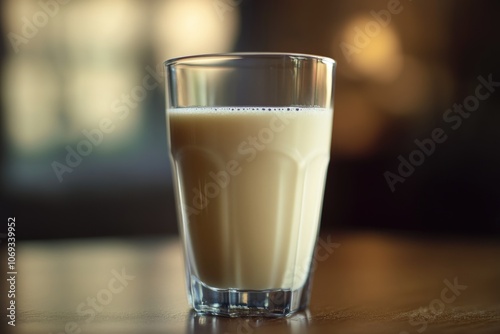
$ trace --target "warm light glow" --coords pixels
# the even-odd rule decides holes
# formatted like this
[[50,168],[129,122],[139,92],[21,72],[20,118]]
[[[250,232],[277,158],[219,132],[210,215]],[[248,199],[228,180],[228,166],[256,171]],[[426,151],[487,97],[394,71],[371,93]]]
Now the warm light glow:
[[[121,71],[114,69],[87,67],[79,67],[67,70],[68,80],[66,87],[67,99],[66,111],[70,121],[66,129],[68,139],[81,139],[83,129],[90,130],[98,127],[100,120],[104,118],[110,118],[117,124],[106,145],[95,149],[111,148],[117,145],[123,145],[122,141],[133,134],[139,127],[143,114],[139,101],[133,101],[137,106],[131,109],[125,118],[121,119],[113,110],[114,101],[120,100],[122,95],[129,95],[134,82],[140,85],[140,72],[132,68],[128,68]],[[122,101],[119,106],[126,105]]]
[[145,19],[146,15],[144,7],[140,1],[122,0],[95,0],[91,1],[81,1],[69,4],[64,7],[64,28],[65,42],[71,51],[75,53],[88,53],[88,49],[93,49],[102,54],[109,50],[113,50],[118,49],[134,53],[140,52],[140,46],[144,42],[145,28],[147,23]]
[[35,60],[30,57],[16,57],[7,62],[4,67],[2,79],[2,97],[5,107],[4,114],[7,132],[13,144],[20,152],[31,153],[49,148],[59,139],[61,128],[59,113],[59,104],[60,92],[57,78],[48,62],[41,60]]
[[38,5],[36,0],[25,0],[21,1],[17,0],[4,0],[2,4],[2,22],[5,30],[4,31],[8,33],[22,34],[22,29],[23,23],[22,18],[24,17],[31,18],[40,8]]
[[164,1],[155,11],[153,38],[158,63],[169,58],[186,55],[205,53],[227,52],[231,50],[238,33],[239,23],[239,9],[237,5],[220,8],[214,6],[218,1],[202,0],[185,0],[181,1]]
[[385,27],[378,25],[372,16],[359,16],[349,21],[344,27],[341,34],[341,42],[344,42],[341,57],[349,58],[346,63],[355,74],[372,80],[378,82],[390,82],[396,79],[400,73],[402,66],[401,42],[392,24]]
[[[38,33],[25,44],[20,44],[19,49],[25,56],[14,54],[9,55],[10,60],[5,65],[3,92],[6,102],[6,118],[9,138],[19,150],[33,150],[82,139],[82,131],[96,129],[103,118],[111,118],[117,125],[105,145],[99,145],[96,150],[112,149],[118,146],[126,146],[141,129],[143,115],[141,101],[135,101],[126,117],[118,119],[113,110],[113,102],[130,93],[134,86],[140,86],[145,75],[143,66],[147,23],[146,7],[143,2],[131,0],[94,0],[72,2],[51,7],[56,13],[48,18],[47,24],[38,28]],[[8,32],[22,34],[23,18],[31,19],[36,12],[43,10],[38,1],[17,1],[9,0],[3,7],[8,19],[5,23]],[[34,55],[49,55],[41,60]],[[50,55],[58,53],[56,59],[49,59]]]
[[103,118],[111,118],[116,126],[104,145],[100,145],[97,150],[111,149],[127,145],[127,139],[133,139],[141,127],[143,116],[140,103],[136,101],[125,118],[119,120],[113,110],[113,103],[124,94],[130,94],[132,87],[140,85],[144,74],[141,68],[146,32],[145,9],[142,2],[127,0],[78,1],[64,8],[64,40],[67,51],[67,65],[64,72],[67,94],[66,107],[69,123],[66,128],[67,140],[80,140],[82,135],[81,131],[97,128]]
[[407,56],[404,60],[404,65],[401,73],[396,80],[386,85],[368,86],[368,97],[383,110],[395,114],[400,115],[432,110],[431,103],[433,102],[431,98],[433,81],[432,76],[427,66],[417,59]]

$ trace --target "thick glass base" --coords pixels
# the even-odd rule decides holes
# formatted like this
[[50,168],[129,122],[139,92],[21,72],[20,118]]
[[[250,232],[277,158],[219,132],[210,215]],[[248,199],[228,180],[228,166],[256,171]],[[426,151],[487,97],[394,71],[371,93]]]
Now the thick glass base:
[[285,289],[253,290],[225,289],[221,289],[210,287],[198,280],[195,276],[191,276],[188,283],[188,288],[193,309],[199,313],[235,317],[255,316],[258,317],[280,317],[287,316],[304,309],[308,307],[310,292],[310,277],[301,288],[295,290]]

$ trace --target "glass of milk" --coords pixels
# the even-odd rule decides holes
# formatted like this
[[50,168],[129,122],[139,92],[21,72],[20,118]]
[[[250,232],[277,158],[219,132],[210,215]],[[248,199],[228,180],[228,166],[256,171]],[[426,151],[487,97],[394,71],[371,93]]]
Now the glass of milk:
[[327,166],[329,162],[333,114],[334,81],[336,62],[330,58],[301,54],[277,53],[232,53],[194,56],[172,59],[165,62],[166,78],[166,109],[170,154],[173,171],[180,231],[184,248],[189,303],[197,312],[235,317],[240,316],[286,316],[307,307],[309,300],[312,258],[318,234]]

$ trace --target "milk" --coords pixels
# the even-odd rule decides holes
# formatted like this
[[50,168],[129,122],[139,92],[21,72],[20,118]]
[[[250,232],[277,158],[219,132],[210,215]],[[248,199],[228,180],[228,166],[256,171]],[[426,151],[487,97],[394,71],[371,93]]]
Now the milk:
[[171,160],[173,167],[181,232],[185,239],[185,250],[191,264],[190,273],[210,287],[224,289],[295,289],[301,287],[307,278],[318,231],[327,166],[329,161],[333,112],[329,109],[285,107],[277,108],[236,108],[225,107],[221,108],[194,108],[168,109],[167,122],[170,133]]

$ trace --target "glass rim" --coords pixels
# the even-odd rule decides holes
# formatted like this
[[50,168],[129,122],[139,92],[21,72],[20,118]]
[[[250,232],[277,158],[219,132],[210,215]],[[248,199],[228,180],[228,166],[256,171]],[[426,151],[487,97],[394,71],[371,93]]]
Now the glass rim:
[[[214,59],[218,58],[223,60],[240,59],[244,58],[263,59],[269,58],[269,59],[286,57],[303,59],[308,60],[317,60],[322,62],[322,63],[335,65],[337,62],[333,59],[328,57],[310,54],[298,53],[276,52],[236,52],[230,53],[214,53],[200,54],[185,56],[175,57],[167,60],[163,63],[165,67],[175,65],[196,65],[197,61]],[[197,64],[201,65],[203,64],[199,63]]]

